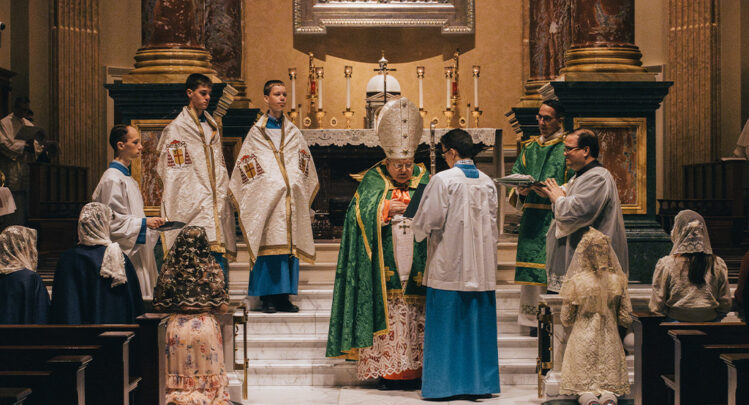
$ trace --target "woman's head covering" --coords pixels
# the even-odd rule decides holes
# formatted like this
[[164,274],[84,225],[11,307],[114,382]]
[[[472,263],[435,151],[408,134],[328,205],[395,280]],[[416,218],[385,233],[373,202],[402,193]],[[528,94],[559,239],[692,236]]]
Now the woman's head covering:
[[125,258],[119,244],[110,240],[110,224],[113,214],[111,209],[106,205],[96,202],[92,202],[85,205],[81,211],[78,224],[78,231],[79,243],[86,246],[94,246],[101,245],[106,247],[100,271],[100,276],[104,278],[112,278],[111,288],[127,283],[127,278],[125,268]]
[[203,227],[193,226],[187,226],[181,230],[167,256],[160,272],[154,294],[154,307],[158,310],[179,311],[181,307],[217,308],[224,304],[228,303],[228,294],[224,288],[223,272],[211,254],[206,233]]
[[0,274],[6,274],[25,269],[35,271],[37,266],[38,256],[36,245],[37,230],[20,226],[11,226],[0,232]]
[[701,252],[707,254],[712,254],[712,250],[710,241],[705,222],[702,216],[696,212],[691,210],[682,210],[676,215],[671,233],[671,238],[673,242],[673,247],[670,253],[672,255],[677,254],[696,253]]
[[628,285],[627,277],[623,272],[616,254],[611,246],[609,238],[599,231],[591,227],[583,236],[576,249],[560,293],[563,299],[578,306],[583,313],[598,313],[605,314],[608,310],[608,304],[611,300],[624,295]]

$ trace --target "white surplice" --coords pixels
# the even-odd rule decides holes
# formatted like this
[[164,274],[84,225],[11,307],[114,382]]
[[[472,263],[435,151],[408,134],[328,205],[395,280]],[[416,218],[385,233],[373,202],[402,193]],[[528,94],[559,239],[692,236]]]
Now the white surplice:
[[589,226],[593,227],[609,237],[614,251],[624,272],[628,275],[628,248],[621,206],[615,181],[609,171],[601,166],[586,170],[582,175],[574,175],[566,187],[566,196],[558,199],[552,206],[554,217],[547,234],[546,259],[548,290],[558,292],[561,288],[564,278],[577,246]]
[[34,126],[31,122],[24,118],[16,116],[12,113],[0,120],[0,168],[4,173],[6,177],[6,186],[13,191],[17,191],[24,188],[24,177],[28,177],[24,172],[24,149],[27,141],[15,139],[15,137],[24,126]]
[[479,171],[479,178],[468,178],[460,168],[454,167],[433,176],[426,187],[412,225],[415,238],[418,242],[429,236],[427,265],[422,284],[435,289],[457,291],[493,291],[496,287],[497,250],[498,233],[497,224],[497,208],[498,204],[496,186],[489,176]]
[[112,210],[114,217],[110,223],[110,237],[112,241],[118,243],[123,251],[130,259],[137,273],[143,297],[151,297],[158,276],[155,261],[154,248],[159,236],[158,232],[150,229],[145,229],[145,243],[136,244],[139,234],[143,231],[144,205],[141,192],[136,181],[116,168],[109,167],[103,174],[92,196],[92,200],[109,206]]

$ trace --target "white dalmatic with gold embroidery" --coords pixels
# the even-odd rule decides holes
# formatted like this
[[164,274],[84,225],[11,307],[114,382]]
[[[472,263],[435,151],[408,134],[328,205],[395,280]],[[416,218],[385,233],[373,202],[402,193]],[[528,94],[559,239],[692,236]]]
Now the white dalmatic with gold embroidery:
[[267,129],[267,115],[263,115],[253,126],[244,141],[231,177],[230,188],[240,212],[240,219],[247,243],[251,262],[255,261],[258,256],[269,255],[290,254],[307,262],[313,262],[316,257],[311,225],[310,207],[319,187],[315,166],[306,142],[298,128],[284,116],[282,129]]
[[[182,111],[164,130],[159,140],[158,149],[160,153],[157,170],[163,184],[161,214],[170,221],[181,221],[188,225],[204,227],[211,247],[212,251],[224,253],[230,258],[236,254],[236,246],[234,220],[228,193],[229,176],[224,160],[221,140],[216,123],[208,112],[203,112],[206,120],[212,130],[212,134],[206,134],[194,110],[184,106]],[[179,230],[164,232],[165,249],[169,249],[177,236]]]

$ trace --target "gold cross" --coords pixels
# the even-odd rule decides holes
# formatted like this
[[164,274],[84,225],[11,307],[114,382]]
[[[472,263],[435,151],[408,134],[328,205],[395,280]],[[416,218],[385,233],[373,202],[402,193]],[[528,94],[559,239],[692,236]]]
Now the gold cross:
[[395,274],[396,273],[388,268],[390,267],[385,267],[385,273],[388,278],[388,279],[394,276]]
[[173,154],[176,164],[180,165],[184,164],[184,157],[182,152],[181,149],[177,148],[176,147],[173,151]]
[[254,178],[256,174],[256,172],[255,167],[253,163],[249,163],[244,166],[246,174],[251,178]]
[[416,282],[418,286],[421,286],[422,284],[423,278],[423,274],[422,272],[418,272],[416,276],[413,277],[414,281]]

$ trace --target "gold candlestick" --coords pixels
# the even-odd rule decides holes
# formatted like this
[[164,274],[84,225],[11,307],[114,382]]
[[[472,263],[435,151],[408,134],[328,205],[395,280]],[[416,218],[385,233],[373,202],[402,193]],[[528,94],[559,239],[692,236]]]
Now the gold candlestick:
[[482,110],[481,110],[477,107],[472,110],[471,109],[471,114],[474,120],[475,126],[475,128],[479,128],[479,118],[482,114]]
[[454,116],[454,111],[451,109],[447,109],[443,111],[443,115],[444,114],[446,119],[446,123],[445,127],[447,128],[451,128],[453,116]]
[[316,121],[317,119],[318,128],[323,128],[323,118],[325,117],[326,113],[324,110],[317,110],[315,113]]
[[348,108],[344,111],[343,110],[343,114],[346,120],[346,129],[351,129],[351,125],[350,124],[353,117],[355,113]]
[[297,124],[298,111],[294,108],[292,107],[292,108],[288,113],[289,118],[293,124],[294,123],[296,126]]
[[425,109],[421,108],[419,110],[420,115],[422,119],[423,123],[425,126],[426,127],[427,122],[426,118],[427,112]]

